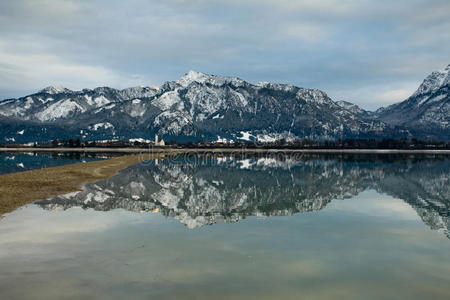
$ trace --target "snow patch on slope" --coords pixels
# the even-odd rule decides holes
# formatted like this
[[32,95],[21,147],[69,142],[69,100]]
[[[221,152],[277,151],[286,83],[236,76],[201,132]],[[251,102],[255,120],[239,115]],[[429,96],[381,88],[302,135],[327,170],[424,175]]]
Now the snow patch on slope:
[[85,109],[80,105],[74,101],[70,99],[65,100],[60,102],[54,103],[49,106],[44,110],[36,114],[37,119],[44,121],[55,120],[61,118],[67,117],[70,113],[75,112],[85,112]]
[[179,96],[177,91],[171,91],[165,93],[158,98],[152,101],[152,104],[161,109],[162,110],[166,110],[170,108],[176,103],[180,102],[181,100]]
[[243,136],[239,137],[239,139],[247,141],[248,141],[252,140],[249,138],[253,137],[251,138],[255,137],[248,131],[240,131],[240,134]]
[[106,105],[110,103],[111,103],[111,101],[102,95],[94,99],[94,101],[97,106],[98,107]]
[[191,122],[189,118],[184,112],[178,111],[173,112],[165,111],[157,116],[153,124],[156,126],[160,126],[165,125],[157,132],[160,134],[173,134],[177,135],[181,133],[183,128],[190,124]]

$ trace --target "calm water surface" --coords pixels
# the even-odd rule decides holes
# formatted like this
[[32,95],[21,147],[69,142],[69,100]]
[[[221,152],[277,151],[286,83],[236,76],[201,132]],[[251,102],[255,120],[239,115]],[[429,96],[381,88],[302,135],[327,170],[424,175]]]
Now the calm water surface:
[[28,170],[52,167],[74,163],[85,162],[106,159],[110,157],[109,155],[105,154],[87,153],[71,152],[50,153],[20,152],[8,153],[4,152],[0,152],[0,175],[2,174],[18,172]]
[[190,157],[146,162],[126,169],[110,179],[86,186],[85,190],[23,207],[0,220],[0,299],[331,299],[450,299],[450,241],[449,237],[450,177],[450,158],[446,156],[321,156],[235,157]]

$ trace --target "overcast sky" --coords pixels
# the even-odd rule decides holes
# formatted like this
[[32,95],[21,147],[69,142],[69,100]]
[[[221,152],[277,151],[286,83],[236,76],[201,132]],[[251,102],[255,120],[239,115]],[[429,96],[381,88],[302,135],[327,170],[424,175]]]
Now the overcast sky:
[[141,85],[160,85],[166,81],[177,79],[191,69],[210,74],[236,76],[251,82],[267,81],[293,84],[301,87],[318,88],[324,91],[334,100],[348,100],[368,109],[373,109],[406,99],[428,74],[435,70],[442,69],[450,63],[450,0],[301,0],[297,1],[281,0],[132,0],[122,1],[100,0],[0,0],[0,98],[19,97],[50,85],[60,84],[73,89],[107,86],[118,88]]

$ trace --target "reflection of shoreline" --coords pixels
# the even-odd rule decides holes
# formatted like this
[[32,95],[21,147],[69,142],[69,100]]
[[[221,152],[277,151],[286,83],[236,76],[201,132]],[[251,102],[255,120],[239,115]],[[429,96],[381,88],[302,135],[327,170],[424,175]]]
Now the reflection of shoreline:
[[287,148],[279,149],[251,148],[177,148],[163,147],[141,148],[7,148],[0,147],[0,152],[90,152],[113,153],[145,153],[149,152],[166,153],[218,153],[244,153],[296,153],[294,152],[303,153],[361,153],[388,154],[393,153],[416,154],[450,154],[450,150],[418,150],[396,149],[291,149]]
[[430,228],[443,230],[447,236],[450,225],[448,216],[450,193],[448,173],[450,169],[450,159],[435,160],[425,157],[421,159],[406,157],[389,160],[374,158],[367,160],[350,157],[337,159],[329,157],[303,155],[299,161],[287,155],[283,161],[264,156],[222,157],[210,156],[200,156],[195,162],[187,163],[180,158],[163,160],[157,164],[150,162],[145,165],[137,165],[121,171],[118,175],[99,183],[85,186],[83,191],[37,203],[45,209],[65,209],[75,206],[104,211],[120,208],[137,212],[144,211],[148,212],[157,210],[166,216],[174,217],[190,228],[221,222],[235,222],[251,215],[261,216],[290,215],[300,212],[317,211],[323,209],[331,200],[349,198],[369,189],[373,189],[380,193],[384,193],[403,200],[412,206],[421,218]]

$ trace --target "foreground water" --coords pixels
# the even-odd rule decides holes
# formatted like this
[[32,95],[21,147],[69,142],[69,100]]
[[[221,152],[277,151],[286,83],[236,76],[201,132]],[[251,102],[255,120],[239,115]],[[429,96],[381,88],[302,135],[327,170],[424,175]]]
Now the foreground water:
[[0,175],[3,174],[11,173],[29,170],[45,168],[81,162],[87,162],[105,159],[112,157],[108,154],[87,153],[73,152],[59,152],[61,153],[53,152],[40,153],[30,152],[13,152],[15,153],[0,152]]
[[449,238],[450,176],[450,159],[446,156],[390,156],[384,155],[308,156],[300,155],[269,157],[191,157],[146,162],[126,169],[108,180],[87,186],[85,190],[27,206],[5,216],[0,222],[0,299],[328,299],[448,299],[450,295],[450,242]]

